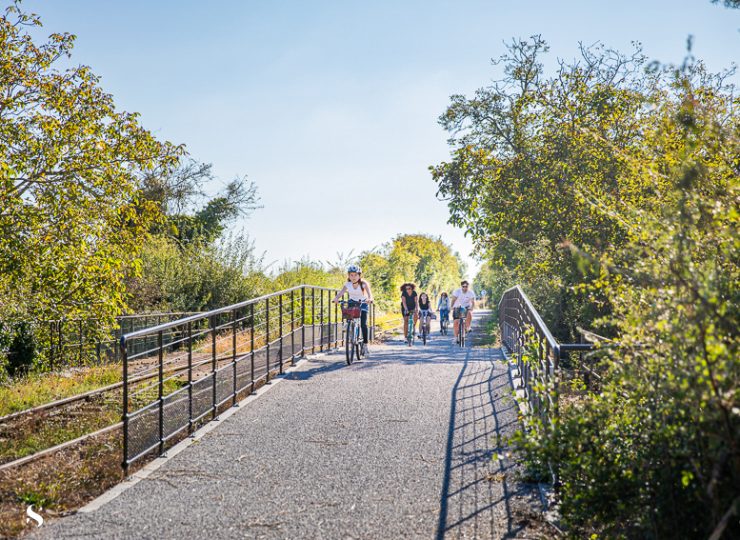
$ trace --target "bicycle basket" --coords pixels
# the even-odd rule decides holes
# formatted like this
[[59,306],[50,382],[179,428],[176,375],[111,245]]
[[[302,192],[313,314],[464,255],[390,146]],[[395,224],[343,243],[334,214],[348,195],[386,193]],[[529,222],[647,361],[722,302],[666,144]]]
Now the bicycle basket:
[[361,317],[361,308],[358,306],[354,306],[350,307],[342,307],[342,315],[343,319],[353,319]]

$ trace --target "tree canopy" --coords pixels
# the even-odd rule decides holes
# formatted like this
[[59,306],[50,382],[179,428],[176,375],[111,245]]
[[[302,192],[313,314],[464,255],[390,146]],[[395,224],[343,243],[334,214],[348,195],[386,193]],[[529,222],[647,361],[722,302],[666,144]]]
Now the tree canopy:
[[139,124],[139,115],[116,110],[112,96],[101,90],[98,77],[86,65],[63,69],[58,67],[71,53],[75,37],[69,34],[52,34],[45,43],[36,44],[29,29],[41,26],[39,17],[22,12],[17,3],[7,8],[0,22],[0,319],[76,317],[111,318],[124,308],[124,282],[126,274],[137,271],[136,259],[148,229],[160,218],[156,206],[140,195],[141,178],[151,169],[168,170],[177,164],[182,148],[157,140]]
[[[596,329],[619,342],[619,348],[596,352],[583,359],[565,359],[559,388],[566,396],[552,425],[530,417],[516,441],[532,470],[547,474],[552,466],[558,474],[563,522],[574,536],[599,535],[630,538],[703,537],[737,534],[737,486],[740,481],[740,341],[737,334],[740,310],[738,243],[740,155],[738,99],[728,78],[733,72],[713,74],[690,55],[680,67],[649,62],[638,46],[629,56],[601,47],[581,48],[581,58],[571,63],[560,62],[555,74],[546,75],[541,59],[548,46],[538,35],[528,40],[514,40],[500,62],[504,63],[505,79],[477,91],[473,97],[455,96],[439,122],[452,133],[452,160],[432,168],[441,196],[448,199],[452,222],[466,229],[487,259],[476,281],[499,294],[505,288],[520,282],[562,340],[574,339],[577,326]],[[549,389],[534,387],[534,392],[545,394]]]

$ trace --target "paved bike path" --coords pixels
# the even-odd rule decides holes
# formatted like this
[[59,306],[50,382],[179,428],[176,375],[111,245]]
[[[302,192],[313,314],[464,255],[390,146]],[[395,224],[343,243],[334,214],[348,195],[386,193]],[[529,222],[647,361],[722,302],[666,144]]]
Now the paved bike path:
[[486,347],[457,348],[450,337],[435,337],[428,345],[409,348],[399,341],[373,347],[370,358],[347,367],[339,352],[305,361],[267,393],[240,410],[152,474],[97,510],[51,522],[34,533],[33,538],[210,538],[499,538],[517,533],[510,503],[516,491],[510,467],[492,457],[501,450],[496,442],[514,428],[517,406],[512,402],[508,372],[498,349]]

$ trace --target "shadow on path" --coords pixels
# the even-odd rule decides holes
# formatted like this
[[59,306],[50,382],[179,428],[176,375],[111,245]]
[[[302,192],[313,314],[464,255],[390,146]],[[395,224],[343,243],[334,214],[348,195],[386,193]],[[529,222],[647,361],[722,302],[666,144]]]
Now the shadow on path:
[[511,503],[513,497],[519,494],[520,486],[512,480],[513,466],[500,457],[506,452],[505,439],[516,427],[518,408],[512,396],[508,373],[501,350],[496,348],[475,347],[465,349],[464,362],[452,391],[444,474],[436,538],[514,538],[524,527],[516,525]]

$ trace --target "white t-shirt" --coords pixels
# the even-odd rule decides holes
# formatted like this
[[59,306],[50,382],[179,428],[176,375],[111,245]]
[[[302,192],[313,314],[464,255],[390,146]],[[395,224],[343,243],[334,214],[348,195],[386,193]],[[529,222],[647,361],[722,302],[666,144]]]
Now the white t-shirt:
[[358,301],[366,299],[366,295],[361,283],[358,281],[356,288],[352,283],[348,281],[345,285],[350,300],[354,301]]
[[459,288],[450,295],[456,298],[452,308],[464,307],[469,308],[472,304],[475,298],[475,294],[473,290],[469,286],[467,292],[463,292],[462,288]]

